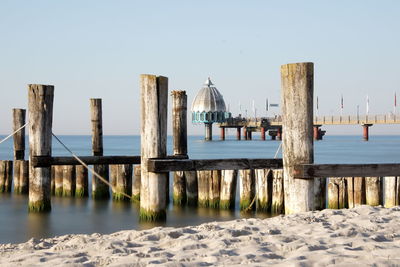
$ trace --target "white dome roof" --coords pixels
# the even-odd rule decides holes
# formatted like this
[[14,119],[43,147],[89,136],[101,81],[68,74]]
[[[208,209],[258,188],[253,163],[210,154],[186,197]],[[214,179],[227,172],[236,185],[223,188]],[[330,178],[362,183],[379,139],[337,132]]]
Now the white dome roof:
[[225,103],[222,94],[216,89],[218,88],[213,87],[212,88],[213,84],[210,79],[211,78],[208,78],[205,83],[205,85],[198,93],[194,99],[191,110],[193,111],[191,112],[210,112],[208,111],[214,112],[216,111],[221,112],[225,112],[226,110]]

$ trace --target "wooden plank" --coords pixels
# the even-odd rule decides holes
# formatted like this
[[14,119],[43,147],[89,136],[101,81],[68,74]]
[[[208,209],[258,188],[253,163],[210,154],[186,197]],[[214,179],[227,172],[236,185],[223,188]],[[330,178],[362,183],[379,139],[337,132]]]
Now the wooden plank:
[[193,160],[165,159],[156,159],[152,158],[147,161],[147,166],[149,171],[156,172],[183,171],[189,171],[212,170],[234,170],[253,169],[274,168],[272,169],[282,168],[282,159],[251,159],[243,158],[221,159],[197,159]]
[[295,166],[294,171],[295,178],[302,179],[312,179],[315,177],[371,177],[392,176],[396,176],[400,175],[400,164],[303,164]]

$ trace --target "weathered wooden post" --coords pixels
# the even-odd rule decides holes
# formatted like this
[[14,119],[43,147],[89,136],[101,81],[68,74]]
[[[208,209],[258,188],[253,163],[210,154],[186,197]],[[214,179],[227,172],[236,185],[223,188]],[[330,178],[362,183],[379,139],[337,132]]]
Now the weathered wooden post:
[[210,182],[209,183],[209,201],[208,206],[212,208],[217,208],[219,207],[220,199],[221,179],[221,171],[219,170],[213,170],[210,178],[211,178]]
[[313,63],[296,63],[281,66],[281,82],[282,92],[281,97],[283,118],[282,122],[284,135],[283,136],[283,163],[285,202],[285,213],[288,214],[299,212],[314,210],[314,179],[294,179],[294,166],[298,164],[308,164],[313,163],[314,152],[313,147],[313,84],[314,68]]
[[132,201],[140,201],[140,197],[141,179],[141,170],[140,165],[135,165],[137,166],[134,166],[133,174],[132,189]]
[[[178,155],[187,156],[187,98],[186,91],[171,91],[172,99],[172,113],[173,135],[173,151],[174,155]],[[173,196],[173,203],[177,205],[182,205],[186,203],[186,179],[184,171],[174,171]]]
[[384,177],[385,189],[385,197],[384,206],[387,208],[393,207],[397,205],[398,204],[399,192],[397,191],[398,187],[397,182],[397,177],[394,176],[390,177],[386,176],[388,177]]
[[383,198],[382,185],[381,177],[365,177],[366,183],[365,187],[366,189],[366,204],[372,206],[378,206],[384,203],[382,203]]
[[73,165],[65,165],[63,169],[63,196],[67,197],[71,197],[74,196],[76,188],[76,175],[75,166]]
[[274,214],[279,214],[284,213],[284,191],[283,174],[283,170],[281,169],[276,169],[278,170],[273,170],[273,174],[272,193],[272,201],[271,212]]
[[140,204],[140,219],[149,221],[162,220],[166,218],[166,185],[168,173],[159,173],[149,172],[147,166],[147,159],[152,158],[166,158],[167,120],[168,86],[168,78],[166,77],[151,75],[140,75],[141,99],[141,181]]
[[7,160],[3,160],[1,161],[0,162],[0,193],[10,193],[11,191],[11,187],[13,171],[13,161]]
[[[14,171],[13,175],[14,189],[14,193],[21,193],[20,184],[21,177],[19,176],[25,172],[21,172],[21,165],[24,164],[20,162],[24,160],[25,154],[25,128],[19,129],[25,125],[26,109],[12,109],[13,118],[13,132],[20,130],[13,135],[14,151]],[[22,177],[22,179],[28,179],[28,177]]]
[[192,206],[196,206],[198,202],[198,187],[197,172],[195,171],[185,171],[186,192],[187,200],[187,205]]
[[199,207],[208,207],[209,203],[209,197],[210,181],[212,181],[212,171],[206,170],[204,171],[197,171],[198,185],[198,203]]
[[353,208],[355,207],[366,203],[366,194],[365,181],[363,177],[350,177],[346,178],[347,182],[348,196],[348,204],[349,208]]
[[[91,116],[92,128],[92,150],[93,156],[103,156],[103,140],[102,117],[102,99],[90,99]],[[95,199],[110,199],[109,186],[106,184],[96,177],[92,176],[92,197]],[[94,171],[97,173],[107,181],[109,181],[109,165],[94,165]]]
[[51,195],[55,195],[55,166],[51,166]]
[[272,170],[270,169],[259,169],[255,170],[256,187],[257,197],[257,205],[256,207],[257,211],[266,212],[270,210],[272,201]]
[[235,204],[235,200],[237,183],[237,177],[238,173],[237,170],[223,170],[222,172],[221,187],[220,199],[220,203],[219,205],[220,209],[234,209]]
[[130,200],[125,196],[127,195],[131,195],[132,185],[132,165],[128,164],[119,164],[115,165],[110,165],[110,177],[113,182],[114,180],[113,189],[112,187],[113,196],[113,200],[117,201],[128,200]]
[[[241,179],[239,191],[240,191],[240,210],[245,210],[249,209],[249,208],[252,203],[255,196],[255,174],[254,169],[250,169],[246,170],[240,170],[240,173]],[[255,205],[251,205],[251,209],[254,209]]]
[[347,208],[348,206],[348,195],[347,182],[347,178],[329,178],[328,187],[328,208],[331,209],[340,209]]
[[88,197],[89,188],[88,187],[88,170],[82,165],[77,165],[75,169],[76,173],[76,184],[75,197]]
[[30,84],[28,90],[28,103],[29,125],[29,145],[30,149],[29,158],[29,211],[36,212],[51,211],[51,193],[50,189],[51,177],[51,167],[42,167],[34,168],[32,165],[32,158],[35,156],[51,156],[52,142],[52,128],[53,108],[54,86],[50,85],[46,85]]
[[54,194],[56,196],[62,196],[63,194],[63,184],[64,166],[62,165],[56,165],[54,169],[54,185],[55,183]]

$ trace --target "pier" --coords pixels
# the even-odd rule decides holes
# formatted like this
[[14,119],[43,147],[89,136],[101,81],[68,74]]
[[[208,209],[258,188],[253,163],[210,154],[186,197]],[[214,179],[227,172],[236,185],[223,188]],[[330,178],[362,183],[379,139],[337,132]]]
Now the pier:
[[[296,63],[281,66],[282,94],[282,116],[256,119],[232,118],[221,103],[216,106],[210,105],[210,113],[204,113],[200,108],[194,118],[204,122],[211,138],[211,123],[219,123],[221,129],[221,140],[225,138],[225,128],[236,128],[239,141],[243,130],[243,139],[252,140],[252,132],[259,131],[264,140],[267,132],[274,139],[282,140],[282,158],[258,158],[190,159],[188,155],[187,132],[187,91],[169,91],[167,77],[152,75],[140,75],[141,127],[141,154],[133,156],[103,156],[102,125],[102,99],[89,99],[91,114],[88,120],[92,126],[92,156],[80,156],[73,153],[52,130],[53,116],[53,102],[56,95],[55,85],[28,85],[28,106],[29,122],[25,123],[25,109],[14,109],[13,116],[14,160],[0,161],[0,193],[9,194],[14,185],[14,193],[29,194],[29,212],[47,212],[51,210],[51,199],[53,195],[72,198],[92,196],[93,201],[112,198],[112,201],[131,201],[140,205],[140,219],[147,221],[165,220],[166,207],[172,191],[174,205],[200,206],[215,209],[234,209],[237,186],[240,194],[240,210],[244,212],[255,211],[287,214],[329,208],[346,208],[363,204],[393,206],[400,204],[400,164],[314,164],[314,140],[323,137],[322,125],[340,125],[351,124],[364,126],[364,138],[368,140],[368,128],[375,124],[399,123],[396,117],[377,116],[360,117],[313,117],[313,93],[314,63]],[[173,155],[167,155],[167,110],[169,97],[172,97]],[[70,157],[52,157],[52,137],[70,153]],[[29,128],[29,161],[25,161],[24,127]],[[173,191],[169,187],[169,173],[173,173]],[[88,178],[90,172],[92,176],[91,195],[89,192]],[[209,79],[204,90],[213,90]]]

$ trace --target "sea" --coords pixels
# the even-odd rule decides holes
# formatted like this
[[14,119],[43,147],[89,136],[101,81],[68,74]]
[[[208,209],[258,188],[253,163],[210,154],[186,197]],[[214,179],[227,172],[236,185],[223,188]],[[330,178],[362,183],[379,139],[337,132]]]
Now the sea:
[[[2,193],[0,197],[0,244],[24,242],[32,238],[38,239],[69,234],[88,234],[97,233],[106,234],[123,230],[140,230],[155,227],[180,227],[198,225],[205,222],[230,220],[249,217],[266,218],[272,215],[263,213],[243,213],[238,210],[238,202],[234,211],[222,211],[218,209],[177,207],[169,204],[167,210],[167,220],[162,223],[152,223],[140,222],[138,215],[139,209],[138,205],[130,202],[94,201],[90,198],[82,199],[59,197],[52,197],[52,212],[43,214],[28,213],[28,197],[19,195]],[[326,135],[323,140],[314,142],[314,163],[400,163],[400,136],[371,136],[368,142],[362,140],[362,136],[332,136]],[[261,141],[257,134],[253,135],[253,140],[243,141],[236,141],[233,132],[228,134],[225,141],[219,141],[216,135],[214,141],[204,141],[202,136],[188,136],[188,143],[189,157],[195,159],[242,158],[273,158],[277,151],[281,142],[271,140]],[[140,136],[104,136],[104,155],[140,155]],[[58,136],[75,154],[83,156],[91,155],[91,136],[86,136]],[[13,144],[11,138],[0,145],[0,160],[12,160],[13,154]],[[52,156],[70,156],[68,152],[53,138]],[[172,154],[172,137],[168,136],[168,154]],[[170,184],[172,193],[172,174]],[[278,158],[283,156],[278,152]],[[1,140],[6,136],[0,136]]]

